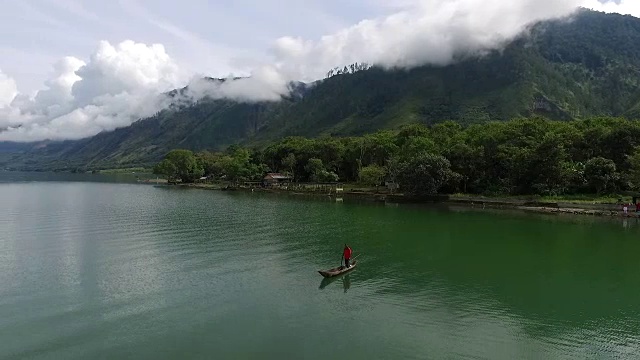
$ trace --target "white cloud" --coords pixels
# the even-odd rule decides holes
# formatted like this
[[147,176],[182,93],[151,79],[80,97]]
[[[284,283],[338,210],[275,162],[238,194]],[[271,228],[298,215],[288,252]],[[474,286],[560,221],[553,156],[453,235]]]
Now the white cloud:
[[18,107],[33,115],[38,115],[44,118],[54,118],[63,114],[69,106],[75,106],[72,91],[72,86],[81,79],[75,72],[79,70],[85,63],[79,59],[72,57],[66,57],[54,64],[54,77],[45,82],[46,89],[39,91],[33,99],[28,99]]
[[[297,37],[282,37],[276,40],[270,52],[273,61],[238,59],[237,64],[252,64],[249,78],[234,80],[232,74],[224,82],[204,80],[200,76],[192,78],[165,50],[164,46],[125,41],[115,45],[103,40],[95,52],[86,61],[73,57],[65,57],[55,64],[50,78],[35,96],[20,94],[14,80],[0,71],[0,140],[22,141],[76,139],[126,126],[141,118],[147,117],[168,106],[167,99],[158,94],[189,84],[181,100],[195,101],[205,96],[242,101],[276,101],[288,92],[288,82],[295,80],[310,81],[319,79],[331,68],[358,62],[365,62],[384,66],[409,68],[426,64],[444,65],[452,62],[459,55],[499,48],[533,22],[570,15],[580,6],[607,12],[640,15],[640,2],[629,0],[603,3],[597,0],[516,0],[508,2],[501,0],[404,0],[391,6],[380,0],[375,0],[378,8],[394,12],[389,15],[363,21],[317,40],[310,40]],[[202,56],[215,63],[217,56],[224,57],[224,46],[217,46],[196,34],[180,28],[156,16],[149,16],[150,23],[201,50]],[[76,0],[49,0],[55,5],[69,10],[89,20],[93,13],[86,10]],[[128,12],[135,13],[145,10],[128,3]]]
[[163,91],[170,90],[180,80],[179,69],[166,52],[162,45],[154,44],[149,46],[131,41],[125,41],[115,47],[103,40],[95,54],[91,56],[89,63],[75,72],[82,80],[73,84],[72,91],[73,96],[80,106],[90,104],[93,99],[106,95],[115,96],[122,93],[134,93],[141,90],[148,90]]
[[432,0],[408,2],[403,10],[389,16],[363,21],[338,33],[322,37],[319,41],[306,41],[300,38],[284,37],[277,40],[273,50],[276,58],[296,73],[316,78],[333,66],[361,62],[373,63],[387,67],[412,67],[427,64],[443,65],[451,62],[460,53],[472,53],[501,46],[503,42],[514,37],[528,25],[536,21],[568,15],[576,9],[580,1],[534,0],[523,0],[506,2],[502,0]]
[[610,0],[606,1],[592,0],[585,0],[582,2],[582,6],[589,9],[610,13],[617,13],[625,15],[630,15],[640,17],[640,1],[634,0],[620,0],[616,1]]
[[242,102],[271,101],[276,101],[280,100],[282,96],[288,92],[288,78],[283,75],[279,70],[272,66],[261,66],[248,76],[233,80],[233,76],[226,78],[223,82],[204,79],[202,76],[197,76],[192,79],[183,95],[182,101],[187,101],[191,102],[206,97],[217,99],[227,99]]
[[22,95],[15,97],[9,106],[0,110],[0,128],[8,128],[0,133],[0,140],[22,141],[76,139],[94,135],[104,130],[109,131],[119,127],[127,126],[138,119],[150,116],[163,107],[161,93],[173,89],[181,80],[181,72],[165,51],[162,45],[148,45],[126,41],[115,46],[103,41],[87,63],[72,57],[67,57],[55,64],[53,77],[45,83],[46,89],[39,91],[33,99]]
[[6,75],[0,69],[0,108],[7,107],[17,95],[17,86],[14,80]]
[[[161,94],[187,84],[188,77],[166,52],[162,44],[147,45],[130,41],[125,41],[115,46],[103,40],[86,63],[74,57],[66,57],[55,64],[51,79],[45,82],[45,88],[32,97],[17,93],[16,84],[12,79],[0,74],[0,127],[0,141],[26,141],[76,139],[92,136],[100,132],[128,126],[139,119],[151,116],[170,105],[169,99]],[[223,83],[203,80],[203,77],[197,77],[188,82],[189,89],[180,100],[194,102],[205,96],[242,101],[278,101],[287,91],[287,79],[272,66],[262,66],[252,72],[251,77],[238,80],[229,79]]]

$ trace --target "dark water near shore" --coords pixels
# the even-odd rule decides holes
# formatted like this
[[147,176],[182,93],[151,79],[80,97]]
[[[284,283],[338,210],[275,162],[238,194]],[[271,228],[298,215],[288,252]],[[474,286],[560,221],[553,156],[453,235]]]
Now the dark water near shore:
[[[640,226],[637,220],[578,218],[467,210],[457,211],[416,206],[365,205],[247,193],[232,193],[131,184],[126,181],[101,182],[77,177],[44,181],[12,180],[0,172],[0,359],[205,359],[325,359],[343,357],[355,359],[640,359]],[[327,282],[315,271],[339,265],[343,243],[351,244],[360,264],[350,275]]]

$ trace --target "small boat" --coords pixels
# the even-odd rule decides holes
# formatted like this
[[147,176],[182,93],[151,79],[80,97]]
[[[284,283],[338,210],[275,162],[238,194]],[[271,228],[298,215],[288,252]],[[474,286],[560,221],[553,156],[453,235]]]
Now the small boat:
[[342,265],[338,267],[327,270],[320,270],[318,271],[323,277],[328,278],[337,276],[348,272],[352,270],[356,267],[356,263],[355,259],[353,262],[348,268]]

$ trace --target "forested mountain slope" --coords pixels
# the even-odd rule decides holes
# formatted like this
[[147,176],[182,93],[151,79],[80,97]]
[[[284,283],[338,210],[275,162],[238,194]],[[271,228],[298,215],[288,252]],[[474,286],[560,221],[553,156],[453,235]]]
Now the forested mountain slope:
[[505,121],[520,117],[540,116],[563,121],[599,116],[620,116],[634,118],[640,116],[640,19],[634,17],[600,13],[584,10],[570,20],[549,21],[538,24],[504,48],[481,57],[470,57],[444,67],[425,66],[409,70],[386,71],[377,67],[352,73],[336,75],[309,86],[298,88],[295,95],[278,102],[245,103],[217,100],[204,100],[185,108],[164,111],[151,118],[140,120],[131,126],[83,140],[32,144],[28,147],[4,145],[7,151],[0,151],[0,167],[23,169],[86,169],[150,165],[174,148],[217,150],[234,143],[255,146],[264,145],[286,136],[297,135],[312,137],[325,135],[342,136],[359,135],[381,129],[390,129],[411,123],[434,124],[450,119],[465,125],[495,120]]

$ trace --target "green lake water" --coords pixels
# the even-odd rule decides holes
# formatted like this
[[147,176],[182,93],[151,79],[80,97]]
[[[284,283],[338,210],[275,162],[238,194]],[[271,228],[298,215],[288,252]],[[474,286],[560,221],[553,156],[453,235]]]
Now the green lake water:
[[[440,207],[360,204],[260,194],[183,189],[136,184],[126,178],[91,175],[23,175],[0,172],[0,359],[333,359],[337,358],[364,359],[640,359],[640,225],[636,219],[551,216]],[[351,244],[359,264],[351,274],[326,282],[316,271],[339,265],[343,243]]]

